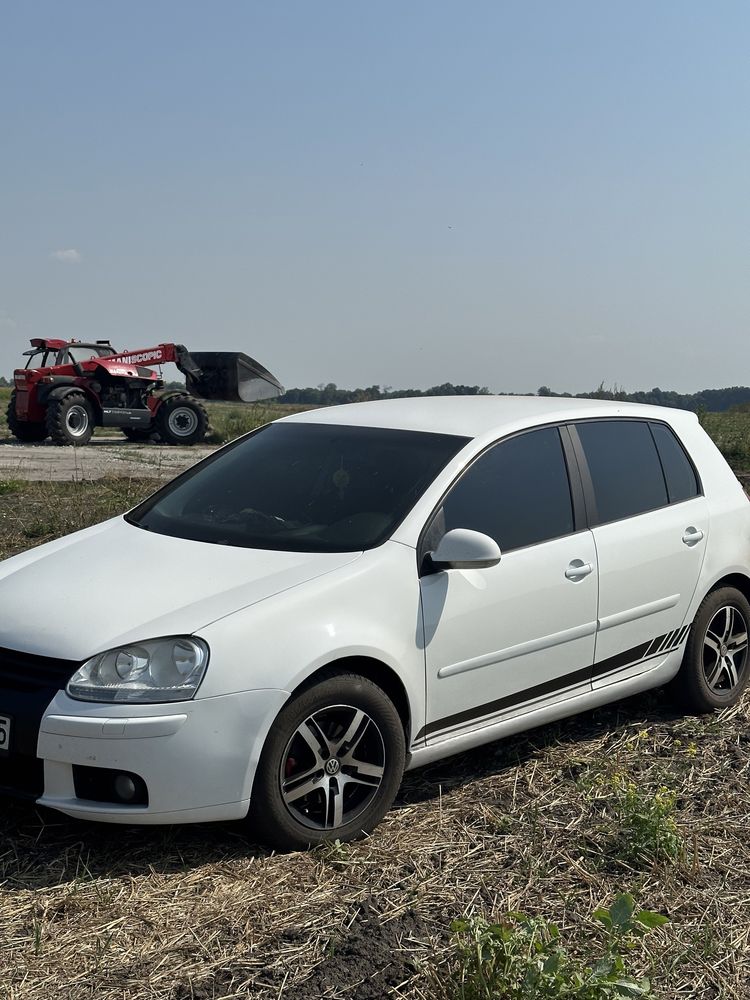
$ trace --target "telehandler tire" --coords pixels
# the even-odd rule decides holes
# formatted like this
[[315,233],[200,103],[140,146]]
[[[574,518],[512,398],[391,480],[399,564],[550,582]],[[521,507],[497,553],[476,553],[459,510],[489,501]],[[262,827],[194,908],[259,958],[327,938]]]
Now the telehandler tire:
[[16,394],[13,390],[7,409],[7,421],[8,427],[12,435],[22,442],[39,442],[45,440],[48,435],[47,429],[44,423],[21,420],[17,417],[15,405]]
[[164,399],[156,411],[155,428],[162,442],[171,445],[192,445],[204,440],[208,429],[208,416],[203,406],[194,398],[186,394],[178,394]]
[[94,427],[94,413],[92,405],[82,392],[72,392],[60,399],[53,399],[48,402],[46,417],[46,429],[54,444],[62,446],[73,445],[84,445],[88,443],[92,435]]

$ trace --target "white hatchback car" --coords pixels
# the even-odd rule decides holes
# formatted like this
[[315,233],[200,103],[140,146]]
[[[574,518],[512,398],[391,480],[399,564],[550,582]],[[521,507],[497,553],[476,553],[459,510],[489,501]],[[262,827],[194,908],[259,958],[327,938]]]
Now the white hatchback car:
[[297,847],[368,831],[394,800],[404,770],[671,681],[695,710],[733,704],[747,683],[750,576],[750,504],[733,474],[692,413],[599,401],[490,396],[410,399],[336,407],[288,417],[240,439],[194,467],[127,514],[8,559],[0,567],[0,786],[75,817],[126,823],[169,823],[250,818],[258,835],[278,847]]

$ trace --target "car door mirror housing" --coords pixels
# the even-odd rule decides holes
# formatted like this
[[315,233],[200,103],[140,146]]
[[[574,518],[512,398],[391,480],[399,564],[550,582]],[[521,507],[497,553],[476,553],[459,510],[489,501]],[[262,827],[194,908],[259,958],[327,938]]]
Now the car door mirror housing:
[[486,534],[465,528],[455,528],[445,533],[437,547],[430,555],[430,565],[433,570],[490,568],[501,561],[501,551],[496,541]]

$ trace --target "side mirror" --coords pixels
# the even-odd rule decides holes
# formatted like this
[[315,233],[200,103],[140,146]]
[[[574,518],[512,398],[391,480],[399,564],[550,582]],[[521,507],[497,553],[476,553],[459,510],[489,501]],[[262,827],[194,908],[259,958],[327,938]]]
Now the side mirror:
[[501,559],[501,551],[495,540],[487,535],[470,529],[458,528],[449,531],[443,536],[437,547],[430,555],[430,560],[433,570],[453,569],[470,569],[489,568],[499,563]]

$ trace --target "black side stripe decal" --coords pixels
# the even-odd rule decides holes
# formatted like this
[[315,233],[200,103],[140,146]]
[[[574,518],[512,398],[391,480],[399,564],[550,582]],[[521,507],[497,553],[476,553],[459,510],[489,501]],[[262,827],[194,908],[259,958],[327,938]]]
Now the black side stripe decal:
[[428,723],[414,736],[414,742],[442,731],[459,727],[473,720],[500,713],[509,708],[525,705],[584,683],[588,680],[596,680],[604,676],[614,674],[645,661],[678,649],[686,637],[691,625],[687,625],[679,629],[632,648],[593,665],[567,674],[485,704]]

